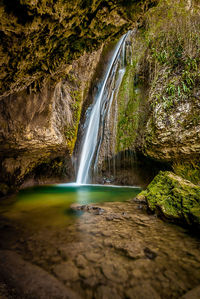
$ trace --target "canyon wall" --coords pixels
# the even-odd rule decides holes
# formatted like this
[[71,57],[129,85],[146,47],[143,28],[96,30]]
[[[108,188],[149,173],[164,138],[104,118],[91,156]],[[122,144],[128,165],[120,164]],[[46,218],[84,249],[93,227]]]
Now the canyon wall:
[[94,0],[84,1],[78,0],[64,2],[60,0],[54,1],[30,1],[23,0],[11,2],[2,1],[0,5],[1,27],[1,36],[0,54],[1,58],[0,103],[0,193],[4,195],[15,190],[26,181],[23,186],[37,182],[45,182],[46,178],[50,178],[54,182],[61,178],[65,181],[74,179],[74,172],[71,160],[71,156],[76,142],[79,121],[84,103],[88,101],[88,95],[104,44],[116,39],[130,28],[136,25],[138,21],[148,9],[158,2],[154,0],[142,1],[98,1]]
[[[130,59],[117,98],[112,107],[115,118],[113,136],[109,137],[114,141],[108,156],[118,156],[129,151],[162,163],[168,163],[176,173],[197,183],[200,179],[200,166],[199,162],[200,146],[200,121],[199,116],[200,104],[199,50],[200,10],[198,1],[160,1],[157,7],[152,7],[159,1],[76,1],[63,4],[62,1],[25,1],[15,2],[11,5],[3,1],[0,6],[1,22],[1,67],[0,126],[0,191],[4,195],[29,180],[32,185],[35,181],[42,182],[41,174],[55,182],[58,178],[66,181],[75,178],[71,158],[76,141],[78,145],[81,133],[77,136],[79,121],[90,102],[91,86],[95,89],[96,70],[102,62],[102,50],[104,45],[117,38],[130,28],[138,28],[132,39],[132,47]],[[144,14],[150,8],[149,12]]]
[[95,70],[101,54],[102,48],[90,54],[86,54],[71,64],[71,68],[65,78],[54,86],[51,81],[43,87],[41,91],[37,93],[29,92],[26,90],[7,96],[0,101],[0,133],[1,147],[0,151],[1,155],[1,171],[2,191],[5,192],[8,187],[12,189],[21,184],[27,176],[27,178],[32,177],[34,172],[35,179],[40,174],[50,178],[55,181],[57,177],[62,177],[66,180],[73,179],[74,175],[71,157],[75,142],[80,118],[80,113],[83,101],[87,96],[90,84]]
[[132,62],[127,66],[123,81],[118,96],[118,122],[115,134],[117,138],[115,154],[128,150],[139,152],[152,159],[170,165],[176,173],[182,175],[196,183],[200,182],[200,93],[200,77],[199,73],[200,65],[200,42],[199,38],[200,26],[200,7],[198,1],[160,1],[159,5],[149,11],[146,17],[134,36],[132,44]]

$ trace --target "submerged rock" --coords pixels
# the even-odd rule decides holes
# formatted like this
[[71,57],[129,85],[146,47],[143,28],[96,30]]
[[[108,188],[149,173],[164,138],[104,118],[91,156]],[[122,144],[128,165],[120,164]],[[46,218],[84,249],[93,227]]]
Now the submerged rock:
[[70,208],[73,210],[78,211],[82,211],[92,213],[96,215],[100,215],[104,213],[105,212],[104,209],[101,208],[96,206],[88,205],[72,204]]
[[167,171],[161,171],[154,179],[147,188],[146,190],[140,193],[140,197],[144,195],[147,200],[148,206],[150,210],[158,213],[173,221],[183,222],[190,225],[194,224],[199,226],[200,222],[200,186],[194,184],[178,176],[171,172]]
[[157,254],[153,251],[147,247],[144,249],[144,253],[147,258],[151,260],[154,260],[156,258]]
[[182,295],[181,299],[196,299],[200,298],[200,286],[197,286],[197,287],[188,292],[183,296]]
[[[108,202],[101,205],[105,210],[105,215],[97,216],[91,213],[83,213],[78,219],[72,216],[69,226],[66,218],[63,223],[56,224],[51,217],[51,208],[44,219],[51,219],[51,224],[41,225],[34,225],[35,218],[43,211],[39,208],[34,218],[29,214],[24,218],[6,216],[0,227],[1,240],[0,245],[0,299],[2,294],[7,297],[24,299],[31,298],[65,298],[65,294],[69,294],[69,298],[106,299],[111,298],[119,299],[144,298],[179,298],[199,285],[200,275],[199,271],[200,255],[198,239],[188,234],[186,230],[175,225],[170,225],[136,208],[138,203],[132,202]],[[123,221],[107,221],[106,217],[109,213],[113,215],[128,214],[130,218],[123,217]],[[11,296],[13,291],[21,296]],[[4,250],[12,246],[12,251]],[[56,255],[59,259],[55,260]]]
[[60,264],[57,264],[54,268],[54,272],[59,279],[60,280],[63,282],[70,281],[74,281],[78,280],[78,272],[76,267],[72,261],[68,261]]
[[145,283],[140,286],[137,286],[133,288],[127,290],[126,294],[127,298],[132,299],[139,299],[144,298],[155,299],[159,299],[160,297],[157,293],[151,286],[149,283]]

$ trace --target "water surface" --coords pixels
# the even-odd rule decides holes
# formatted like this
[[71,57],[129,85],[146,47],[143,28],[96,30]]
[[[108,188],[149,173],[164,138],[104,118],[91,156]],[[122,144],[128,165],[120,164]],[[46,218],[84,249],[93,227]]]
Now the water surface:
[[133,198],[141,191],[141,188],[135,187],[128,187],[92,185],[61,184],[60,185],[38,186],[20,191],[18,195],[12,199],[10,203],[0,207],[0,213],[4,217],[26,223],[26,226],[31,226],[32,228],[35,226],[59,225],[69,223],[82,213],[74,213],[70,208],[71,205],[75,203],[83,205],[94,203],[98,203],[116,201],[116,202],[123,201]]

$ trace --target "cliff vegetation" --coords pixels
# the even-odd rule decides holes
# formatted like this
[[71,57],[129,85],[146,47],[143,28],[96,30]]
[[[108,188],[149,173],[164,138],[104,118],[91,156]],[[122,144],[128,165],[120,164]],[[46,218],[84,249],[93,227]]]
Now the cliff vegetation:
[[[198,1],[173,1],[160,1],[158,5],[149,11],[140,27],[137,31],[133,43],[133,62],[131,68],[132,72],[131,76],[125,75],[119,95],[118,138],[118,149],[123,150],[130,148],[142,150],[144,154],[154,159],[165,162],[176,163],[173,169],[177,169],[177,158],[182,166],[182,160],[187,159],[188,163],[192,162],[193,167],[199,158],[200,150],[200,121],[199,117],[200,105],[200,76],[199,72],[200,64],[200,41],[199,37],[200,27],[200,11]],[[126,95],[121,95],[124,89]],[[129,67],[126,72],[130,72]],[[139,104],[137,98],[140,98]]]

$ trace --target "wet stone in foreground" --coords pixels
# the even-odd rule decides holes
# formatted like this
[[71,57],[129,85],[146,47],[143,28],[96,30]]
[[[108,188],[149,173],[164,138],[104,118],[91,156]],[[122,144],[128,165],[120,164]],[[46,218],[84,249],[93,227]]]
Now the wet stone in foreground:
[[[79,206],[72,209],[83,209],[82,215],[70,224],[48,228],[44,226],[38,231],[31,231],[22,226],[11,223],[7,223],[10,240],[4,232],[1,248],[1,254],[4,258],[0,258],[1,274],[1,280],[6,282],[22,298],[31,297],[31,292],[40,298],[46,298],[49,294],[48,280],[52,290],[53,298],[103,298],[107,299],[114,298],[179,298],[200,284],[200,239],[189,236],[183,228],[170,224],[165,223],[152,215],[147,215],[142,209],[138,209],[138,204],[133,202],[111,203],[96,205]],[[24,277],[24,270],[28,278],[31,274],[34,285],[27,287],[27,284],[19,283],[20,277]],[[10,238],[13,233],[21,235],[21,239]],[[10,266],[15,260],[15,267]],[[94,213],[99,210],[103,213]],[[18,276],[14,275],[17,269]],[[185,295],[185,298],[192,298]]]

